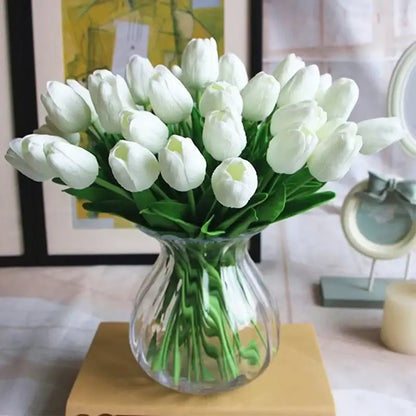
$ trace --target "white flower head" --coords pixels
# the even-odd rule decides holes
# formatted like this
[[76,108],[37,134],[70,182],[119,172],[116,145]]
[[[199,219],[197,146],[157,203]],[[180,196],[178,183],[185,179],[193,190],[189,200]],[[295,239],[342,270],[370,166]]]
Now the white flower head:
[[219,71],[217,45],[214,38],[208,39],[192,39],[185,48],[182,55],[181,67],[182,71],[181,78],[187,86],[193,89],[200,89],[204,88],[209,84],[217,80]]
[[47,84],[47,92],[41,95],[41,100],[45,108],[52,123],[61,131],[67,133],[75,133],[86,130],[91,123],[91,113],[90,109],[84,100],[69,86],[56,81],[49,81]]
[[230,53],[225,53],[219,60],[219,72],[218,81],[224,81],[228,83],[237,87],[240,91],[244,88],[248,81],[247,71],[244,64],[236,54]]
[[119,184],[125,189],[131,192],[137,192],[145,190],[151,187],[159,176],[160,170],[158,161],[151,151],[138,143],[121,140],[111,149],[109,156],[109,164],[113,174]]
[[192,97],[181,81],[174,76],[165,66],[157,65],[150,80],[149,87],[149,97],[152,108],[155,114],[165,123],[177,123],[186,119],[191,114],[193,106],[193,101]]
[[234,112],[239,115],[241,115],[243,107],[243,100],[237,87],[226,82],[222,81],[218,81],[211,84],[206,88],[201,97],[199,105],[200,112],[204,117],[210,112],[218,110],[218,111],[227,110]]
[[201,185],[205,177],[206,167],[206,163],[205,159],[191,139],[176,135],[172,135],[169,139],[167,144],[159,153],[159,161],[161,170],[161,174],[164,180],[173,188],[178,191],[185,192],[194,189]]
[[213,172],[211,180],[212,188],[216,199],[223,205],[230,208],[241,208],[247,204],[256,191],[258,183],[257,174],[250,162],[238,157],[224,160]]
[[123,136],[126,140],[135,142],[140,144],[148,149],[153,153],[158,153],[166,144],[168,139],[169,133],[167,126],[156,116],[152,113],[147,111],[127,110],[122,112],[120,118],[121,128]]
[[286,131],[282,131],[270,141],[266,156],[267,162],[275,173],[293,174],[302,168],[305,164],[315,148],[318,142],[316,135],[305,127],[302,127],[298,129],[290,129]]
[[280,83],[271,75],[267,74],[264,72],[260,72],[254,76],[243,89],[241,93],[243,100],[243,118],[253,121],[259,121],[263,120],[271,114],[277,102],[280,90]]
[[236,116],[233,112],[227,110],[221,111],[213,111],[206,116],[205,123],[203,129],[203,144],[210,155],[216,160],[221,161],[228,158],[239,156],[246,146],[247,140],[243,125],[240,117]]

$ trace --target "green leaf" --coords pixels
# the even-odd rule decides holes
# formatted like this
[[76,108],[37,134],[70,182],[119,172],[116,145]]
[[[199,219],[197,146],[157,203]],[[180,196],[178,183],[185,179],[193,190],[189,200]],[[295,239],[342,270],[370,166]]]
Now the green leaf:
[[251,224],[258,221],[258,218],[256,214],[256,210],[252,208],[249,208],[249,209],[245,214],[229,231],[229,235],[233,237],[245,233],[249,228]]
[[267,223],[273,223],[279,216],[282,212],[285,206],[286,200],[286,192],[285,185],[279,183],[268,195],[267,199],[256,207],[256,213],[260,223],[262,224]]
[[110,200],[98,202],[87,202],[83,204],[84,209],[89,211],[107,213],[119,216],[133,222],[138,224],[143,225],[143,221],[140,216],[138,210],[134,204],[129,202],[125,200]]
[[325,184],[325,183],[314,180],[310,180],[310,181],[306,183],[297,189],[295,193],[290,197],[289,196],[288,200],[292,200],[302,198],[310,195],[316,192],[322,188]]
[[148,207],[152,204],[157,201],[153,193],[150,189],[146,190],[132,193],[132,196],[135,203],[138,209],[140,210],[144,209]]
[[225,234],[225,231],[223,230],[218,230],[210,231],[209,228],[210,225],[215,216],[213,214],[203,225],[201,228],[201,234],[202,234],[213,237]]
[[60,185],[65,185],[66,187],[66,184],[58,177],[54,178],[53,177],[52,182],[53,182]]
[[63,192],[67,193],[79,199],[87,200],[92,202],[96,202],[108,200],[114,200],[115,196],[113,192],[95,185],[91,185],[90,187],[83,189],[78,189],[68,188],[63,190]]
[[200,151],[201,151],[203,147],[202,144],[202,140],[203,122],[202,118],[197,108],[193,107],[191,115],[192,125],[192,137],[196,146],[198,147]]
[[227,230],[231,225],[244,216],[247,211],[256,206],[260,204],[267,199],[268,195],[267,193],[256,193],[249,201],[247,205],[244,207],[240,209],[233,215],[229,218],[222,222],[217,228]]
[[200,229],[199,227],[186,221],[185,219],[189,212],[188,206],[182,203],[174,201],[157,201],[145,209],[140,212],[142,215],[146,215],[155,217],[159,216],[160,217],[168,220],[178,226],[191,236],[194,236],[198,234]]
[[281,214],[277,219],[277,221],[280,221],[298,214],[302,213],[327,202],[335,197],[335,193],[330,191],[316,193],[306,197],[292,200],[287,202],[285,207]]

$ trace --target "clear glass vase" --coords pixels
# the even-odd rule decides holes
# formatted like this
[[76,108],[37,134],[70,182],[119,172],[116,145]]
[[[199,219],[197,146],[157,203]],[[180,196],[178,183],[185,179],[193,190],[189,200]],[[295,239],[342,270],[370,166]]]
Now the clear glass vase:
[[270,363],[278,347],[280,326],[277,305],[264,285],[262,277],[248,252],[249,236],[225,239],[218,238],[207,240],[157,236],[161,244],[161,252],[152,270],[142,285],[137,295],[130,323],[130,345],[135,358],[147,374],[162,385],[181,392],[201,395],[227,391],[248,383],[262,373]]

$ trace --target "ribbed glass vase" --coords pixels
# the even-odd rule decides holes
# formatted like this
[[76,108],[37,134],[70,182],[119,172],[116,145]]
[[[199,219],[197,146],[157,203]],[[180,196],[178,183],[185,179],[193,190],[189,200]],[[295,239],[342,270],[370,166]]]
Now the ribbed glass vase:
[[236,238],[192,239],[153,235],[161,242],[161,252],[153,268],[138,292],[130,324],[130,345],[135,358],[147,374],[162,385],[181,392],[201,395],[227,391],[249,383],[266,369],[278,347],[279,337],[279,318],[277,306],[263,282],[262,277],[248,252],[249,236]]

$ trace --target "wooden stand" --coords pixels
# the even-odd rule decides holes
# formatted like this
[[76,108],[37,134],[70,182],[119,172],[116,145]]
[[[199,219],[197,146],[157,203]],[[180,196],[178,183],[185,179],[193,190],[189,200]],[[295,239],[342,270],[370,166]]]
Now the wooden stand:
[[65,416],[223,416],[335,416],[335,410],[332,396],[317,342],[313,326],[309,324],[283,325],[281,333],[281,344],[278,353],[269,369],[254,381],[246,386],[227,393],[210,396],[193,396],[172,391],[157,384],[144,373],[134,359],[128,343],[128,323],[102,323],[99,327],[86,358],[76,380],[67,403]]

